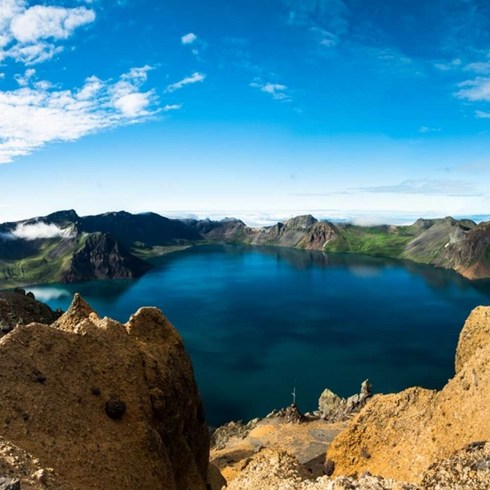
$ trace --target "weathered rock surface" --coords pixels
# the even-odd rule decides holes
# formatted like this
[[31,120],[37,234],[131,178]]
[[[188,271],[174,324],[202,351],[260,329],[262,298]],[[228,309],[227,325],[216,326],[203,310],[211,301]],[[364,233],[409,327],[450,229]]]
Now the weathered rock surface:
[[457,373],[440,392],[418,388],[412,388],[396,394],[375,397],[333,442],[327,452],[327,457],[335,463],[335,475],[361,474],[366,471],[389,478],[419,483],[424,471],[435,461],[446,458],[471,442],[490,440],[490,308],[479,307],[471,314],[462,331],[456,356]]
[[[152,308],[141,308],[125,325],[106,318],[102,319],[77,295],[69,310],[51,326],[36,324],[19,326],[0,341],[2,368],[0,372],[0,434],[10,445],[20,448],[35,464],[27,473],[47,481],[35,483],[15,461],[6,475],[21,480],[22,488],[91,489],[127,489],[204,490],[208,465],[209,437],[189,358],[186,354],[180,336],[159,310]],[[0,450],[0,461],[4,464],[7,459]]]
[[460,372],[464,366],[480,349],[484,348],[490,344],[490,308],[486,307],[477,307],[472,311],[463,328],[460,334],[459,340],[456,353],[455,366],[456,373]]
[[287,450],[302,467],[302,472],[311,478],[320,476],[324,474],[324,457],[327,446],[342,429],[345,424],[341,423],[328,423],[316,417],[303,416],[301,423],[297,420],[292,421],[283,414],[291,410],[283,409],[270,414],[265,418],[260,420],[256,419],[246,424],[228,424],[214,433],[212,438],[211,461],[222,473],[229,483],[247,466],[249,461],[264,449],[279,451]]
[[227,490],[351,490],[416,490],[416,487],[398,482],[366,475],[359,479],[345,477],[331,480],[327,477],[321,477],[315,480],[308,480],[303,467],[295,457],[284,451],[267,449],[260,452],[255,458],[251,459],[238,476],[228,485]]
[[487,490],[490,486],[490,443],[478,442],[469,445],[461,450],[456,452],[447,459],[434,463],[425,473],[422,479],[422,487],[427,490],[438,490],[442,489],[463,490]]
[[322,393],[319,399],[319,405],[318,410],[322,419],[333,422],[347,419],[360,410],[372,396],[372,386],[368,380],[365,380],[361,385],[360,393],[352,396],[346,399],[340,397],[327,388]]
[[[57,476],[52,468],[41,468],[39,460],[20,448],[0,437],[0,490],[4,490],[52,488],[57,480]],[[21,485],[20,476],[22,480],[22,487]]]
[[61,273],[61,281],[67,283],[80,282],[95,279],[128,279],[137,278],[141,276],[151,268],[150,264],[134,256],[109,234],[96,232],[89,235],[86,239],[81,249],[74,254],[71,259],[68,268]]
[[412,484],[365,473],[358,477],[348,476],[343,476],[332,479],[326,476],[313,479],[305,473],[304,468],[294,456],[284,451],[268,449],[262,451],[244,463],[244,467],[240,474],[228,485],[227,490],[384,490],[488,490],[490,483],[490,443],[481,443],[470,444],[463,449],[454,453],[446,459],[438,461],[420,476],[421,484]]
[[19,288],[14,292],[0,292],[0,337],[11,331],[18,324],[28,324],[34,322],[46,324],[50,324],[58,318],[59,314],[53,311],[46,305],[35,300],[32,293],[26,295],[25,291]]

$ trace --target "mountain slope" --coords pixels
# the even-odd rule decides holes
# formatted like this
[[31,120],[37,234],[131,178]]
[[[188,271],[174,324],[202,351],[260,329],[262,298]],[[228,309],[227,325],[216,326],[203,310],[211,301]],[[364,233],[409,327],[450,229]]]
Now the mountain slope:
[[143,245],[147,247],[170,245],[192,241],[202,240],[200,233],[179,220],[174,220],[163,217],[155,213],[133,214],[122,211],[120,212],[113,212],[100,215],[83,217],[79,219],[79,224],[80,230],[90,233],[95,232],[101,232],[110,234],[122,244],[128,248]]
[[189,220],[186,223],[212,242],[239,243],[254,245],[280,246],[316,250],[333,253],[355,253],[409,260],[455,270],[469,279],[481,279],[490,277],[490,222],[477,224],[470,220],[458,220],[451,218],[429,220],[420,219],[410,226],[381,225],[364,227],[351,224],[334,224],[327,221],[318,221],[310,215],[293,218],[285,222],[262,228],[251,228],[239,220],[228,219],[220,221],[205,220],[201,221]]
[[73,282],[95,279],[130,278],[139,277],[152,267],[140,257],[150,257],[161,254],[176,247],[202,241],[202,235],[193,228],[178,220],[172,220],[153,213],[134,215],[125,212],[109,213],[98,216],[79,217],[74,210],[55,212],[49,215],[16,222],[0,224],[0,287],[5,287],[38,283]]
[[88,235],[84,241],[83,246],[76,252],[72,256],[68,267],[62,271],[60,278],[62,282],[72,283],[85,281],[93,279],[122,279],[124,278],[133,279],[141,276],[151,268],[149,264],[131,254],[110,235],[106,233],[96,232]]
[[452,269],[470,279],[490,278],[490,222],[477,224],[472,221],[449,218],[431,220],[421,219],[409,226],[388,225],[365,227],[348,224],[336,224],[318,220],[310,215],[299,216],[264,228],[251,228],[240,220],[228,218],[220,221],[202,220],[172,220],[153,213],[135,215],[125,212],[107,213],[96,216],[80,217],[73,209],[19,222],[0,224],[0,287],[31,284],[117,278],[133,278],[141,276],[150,268],[146,260],[190,245],[220,242],[238,244],[287,247],[337,253],[356,253],[402,259]]

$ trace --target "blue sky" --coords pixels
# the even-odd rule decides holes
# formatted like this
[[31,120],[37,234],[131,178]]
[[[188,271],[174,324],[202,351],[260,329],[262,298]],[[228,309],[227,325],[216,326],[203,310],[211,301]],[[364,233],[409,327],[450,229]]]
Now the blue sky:
[[420,215],[431,216],[490,214],[490,3],[476,0],[405,1],[317,0],[270,0],[239,2],[180,0],[61,1],[0,0],[0,221],[23,218],[72,207],[82,215],[121,209],[136,212],[153,211],[172,216],[238,216],[256,224],[308,211],[320,217],[398,221]]

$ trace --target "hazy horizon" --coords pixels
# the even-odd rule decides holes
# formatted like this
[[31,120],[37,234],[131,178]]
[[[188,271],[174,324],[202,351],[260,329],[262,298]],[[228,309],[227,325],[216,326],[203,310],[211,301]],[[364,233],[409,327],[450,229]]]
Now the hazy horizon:
[[[279,222],[283,222],[295,217],[305,215],[311,215],[319,220],[325,220],[334,223],[350,223],[360,226],[391,225],[411,225],[418,219],[441,219],[449,216],[430,212],[420,215],[412,213],[390,213],[385,211],[371,212],[356,211],[340,212],[333,210],[298,210],[294,212],[277,210],[266,212],[237,210],[219,211],[214,210],[202,211],[185,210],[168,212],[162,211],[147,210],[132,214],[155,213],[171,219],[189,219],[218,221],[228,219],[238,219],[251,227],[264,227],[273,225]],[[485,221],[490,221],[490,215],[455,215],[450,217],[457,219],[469,219],[479,223]],[[22,221],[45,216],[46,215],[33,215],[14,220],[7,220],[0,223]],[[121,212],[131,212],[126,209],[111,209],[96,214],[107,214]],[[81,217],[90,216],[91,214],[80,213],[77,209],[73,210]],[[58,209],[51,212],[70,211],[67,209]]]

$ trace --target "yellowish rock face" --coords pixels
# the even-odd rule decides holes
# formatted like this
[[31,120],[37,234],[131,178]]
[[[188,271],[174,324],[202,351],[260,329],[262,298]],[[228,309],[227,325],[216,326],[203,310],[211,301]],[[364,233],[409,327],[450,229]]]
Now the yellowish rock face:
[[424,471],[435,461],[449,457],[452,453],[472,442],[490,440],[490,308],[479,307],[471,313],[461,333],[456,358],[456,376],[439,392],[414,387],[394,395],[376,396],[332,443],[327,452],[327,458],[335,463],[335,476],[340,475],[360,474],[366,471],[388,478],[418,483]]
[[[47,477],[56,489],[96,489],[119,490],[140,488],[145,489],[204,490],[209,456],[208,433],[190,362],[179,335],[159,310],[152,308],[140,309],[125,325],[109,319],[102,319],[77,295],[70,309],[53,326],[34,324],[19,327],[0,340],[0,357],[3,361],[0,376],[0,436],[28,454],[27,462],[40,460],[40,469],[53,468]],[[29,481],[21,481],[22,488],[28,488]]]

